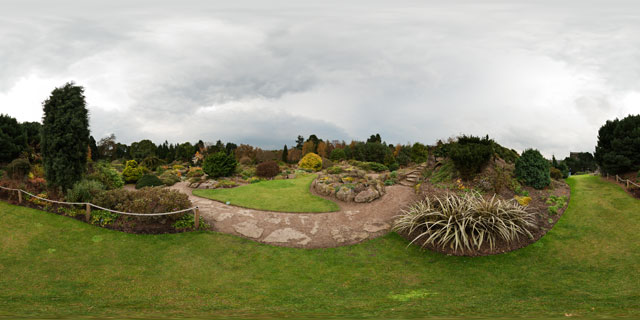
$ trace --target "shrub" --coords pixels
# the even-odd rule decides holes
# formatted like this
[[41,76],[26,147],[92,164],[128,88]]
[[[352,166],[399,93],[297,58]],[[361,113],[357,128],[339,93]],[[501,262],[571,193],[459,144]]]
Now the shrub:
[[517,194],[514,198],[520,205],[524,206],[528,206],[529,204],[532,200],[532,198],[528,196],[517,196]]
[[336,166],[332,166],[327,169],[327,173],[332,174],[339,174],[344,172],[344,169],[342,167]]
[[330,159],[322,157],[322,169],[326,169],[333,166],[333,162]]
[[233,154],[227,154],[223,151],[207,156],[204,162],[203,167],[204,172],[213,178],[224,177],[232,175],[235,171],[237,163]]
[[251,177],[247,179],[247,182],[250,184],[257,183],[263,181],[263,180],[257,177]]
[[[182,230],[193,229],[195,224],[195,218],[193,214],[188,213],[184,215],[179,219],[172,225],[176,230]],[[202,217],[199,221],[199,229],[206,229],[209,227]]]
[[124,171],[123,169],[122,175],[126,183],[136,183],[144,174],[144,170],[140,167],[139,167],[137,162],[134,160],[130,160],[126,162],[126,165]]
[[238,185],[239,184],[234,181],[224,179],[219,181],[218,182],[217,187],[220,188],[232,188],[238,186]]
[[402,212],[394,227],[396,231],[406,232],[411,235],[415,231],[420,232],[410,243],[422,242],[422,246],[429,245],[440,247],[449,247],[455,250],[479,250],[484,243],[488,243],[491,249],[495,248],[496,240],[501,239],[509,243],[516,241],[521,236],[533,237],[529,229],[535,226],[535,215],[513,200],[507,201],[496,199],[495,196],[488,200],[484,199],[478,192],[471,192],[460,196],[452,193],[442,197],[428,197],[424,200],[417,202]]
[[239,163],[243,165],[249,165],[253,163],[253,162],[251,158],[247,156],[244,156],[239,159]]
[[140,165],[144,167],[148,168],[152,171],[155,171],[160,165],[164,163],[164,161],[155,156],[149,156],[145,158],[144,158]]
[[[155,187],[157,188],[146,188],[135,191],[130,191],[123,189],[105,191],[94,197],[93,203],[99,206],[110,209],[124,212],[139,213],[160,213],[177,211],[193,207],[187,195],[174,190]],[[149,221],[153,221],[163,223],[173,223],[182,217],[185,213],[159,216],[132,216],[131,219],[135,219],[142,222]]]
[[112,167],[108,163],[102,162],[98,162],[94,167],[94,172],[88,175],[87,179],[92,180],[98,181],[104,185],[107,190],[111,190],[120,188],[124,185],[124,181],[119,173]]
[[84,179],[74,184],[73,188],[67,190],[66,197],[65,197],[68,202],[90,202],[99,194],[105,190],[105,186],[98,181]]
[[148,174],[146,175],[145,175],[137,181],[136,185],[136,189],[141,189],[145,187],[149,187],[162,186],[163,184],[162,180],[157,177],[158,176]]
[[308,153],[299,161],[298,166],[302,169],[316,171],[318,171],[322,169],[322,158],[318,155],[314,153]]
[[201,177],[205,174],[201,167],[192,167],[188,170],[187,175],[187,177],[191,178],[192,177]]
[[380,172],[390,170],[384,165],[379,163],[373,162],[367,162],[366,165],[366,167],[370,170],[377,172]]
[[171,186],[180,181],[181,179],[173,171],[169,170],[163,172],[159,177],[163,184],[167,186]]
[[119,214],[108,211],[100,210],[92,210],[91,213],[90,223],[96,225],[103,227],[113,224],[117,219],[119,216]]
[[[630,115],[622,119],[609,120],[599,129],[598,136],[598,140],[595,153],[595,160],[604,172],[614,174],[623,173],[640,169],[640,115]],[[586,170],[586,168],[572,168],[573,172]],[[585,159],[588,163],[591,159]],[[569,167],[572,167],[570,163]]]
[[462,135],[464,136],[458,138],[458,142],[452,144],[450,148],[449,155],[453,162],[455,167],[460,173],[463,178],[468,179],[473,177],[473,175],[481,171],[482,167],[490,160],[493,154],[492,141],[487,137],[482,139],[478,137]]
[[6,168],[7,174],[11,177],[15,179],[21,179],[23,178],[30,172],[31,166],[28,160],[19,158],[21,159],[16,159],[11,162]]
[[541,155],[539,151],[532,149],[527,149],[522,153],[521,157],[516,160],[515,169],[515,174],[517,178],[525,184],[538,189],[542,189],[550,184],[550,179],[549,162]]
[[396,162],[392,163],[388,166],[388,168],[390,171],[395,171],[399,169],[400,165]]
[[346,154],[344,150],[345,149],[335,149],[331,152],[330,157],[330,159],[333,161],[341,161],[346,159]]
[[422,163],[427,161],[428,157],[428,148],[424,145],[420,143],[416,142],[411,148],[410,155],[411,160],[415,163]]
[[563,173],[559,169],[552,167],[550,167],[550,176],[552,179],[559,180],[563,178]]
[[267,161],[257,165],[256,170],[256,172],[257,176],[265,178],[271,178],[276,176],[280,171],[280,169],[278,165],[275,161]]

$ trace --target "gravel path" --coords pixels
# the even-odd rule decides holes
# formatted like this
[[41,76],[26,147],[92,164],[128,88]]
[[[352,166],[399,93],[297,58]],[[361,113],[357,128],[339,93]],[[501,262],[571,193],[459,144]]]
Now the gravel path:
[[381,198],[370,203],[362,204],[341,202],[333,199],[341,208],[339,212],[321,213],[295,213],[273,212],[241,208],[227,205],[223,203],[195,196],[185,182],[180,182],[170,188],[187,194],[192,202],[200,208],[201,216],[218,232],[236,235],[260,242],[278,246],[304,248],[326,248],[350,245],[381,236],[389,232],[393,223],[394,216],[398,215],[403,207],[410,203],[416,197],[412,188],[398,185],[386,187],[387,194]]

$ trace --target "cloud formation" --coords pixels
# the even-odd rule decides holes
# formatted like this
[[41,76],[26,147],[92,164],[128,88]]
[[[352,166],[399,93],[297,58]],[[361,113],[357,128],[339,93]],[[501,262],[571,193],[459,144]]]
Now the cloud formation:
[[327,139],[363,139],[378,131],[388,143],[430,142],[460,134],[489,135],[504,145],[520,150],[531,147],[563,158],[570,151],[593,151],[599,127],[608,119],[639,112],[640,96],[639,6],[631,1],[538,1],[534,3],[507,1],[470,2],[376,1],[328,1],[306,5],[292,1],[240,1],[236,2],[190,1],[178,3],[113,1],[87,4],[81,1],[29,1],[11,2],[0,16],[0,110],[27,122],[41,118],[40,104],[52,89],[71,79],[85,87],[91,115],[92,134],[98,139],[113,132],[119,139],[128,143],[150,137],[154,142],[210,141],[221,140],[255,144],[265,148],[281,148],[285,143],[291,145],[298,134],[314,134]]

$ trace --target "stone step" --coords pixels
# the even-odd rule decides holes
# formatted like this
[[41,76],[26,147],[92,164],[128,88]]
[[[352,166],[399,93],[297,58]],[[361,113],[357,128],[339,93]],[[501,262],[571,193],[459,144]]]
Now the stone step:
[[412,183],[405,181],[401,181],[399,184],[404,186],[413,187],[417,184],[414,183]]

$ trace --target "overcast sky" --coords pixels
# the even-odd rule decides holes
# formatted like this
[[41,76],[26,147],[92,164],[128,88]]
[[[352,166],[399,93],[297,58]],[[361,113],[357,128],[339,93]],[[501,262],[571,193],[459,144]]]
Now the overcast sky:
[[285,143],[291,146],[297,135],[317,134],[322,139],[364,139],[377,132],[389,143],[423,142],[428,144],[460,134],[490,135],[500,143],[520,151],[532,147],[563,158],[571,151],[593,151],[599,128],[607,119],[640,113],[640,4],[636,1],[472,1],[192,1],[60,1],[2,0],[0,7],[0,111],[23,121],[40,121],[43,102],[54,88],[72,80],[86,89],[92,134],[97,140],[111,133],[126,144],[146,138],[157,142],[212,141],[221,140],[280,149]]

